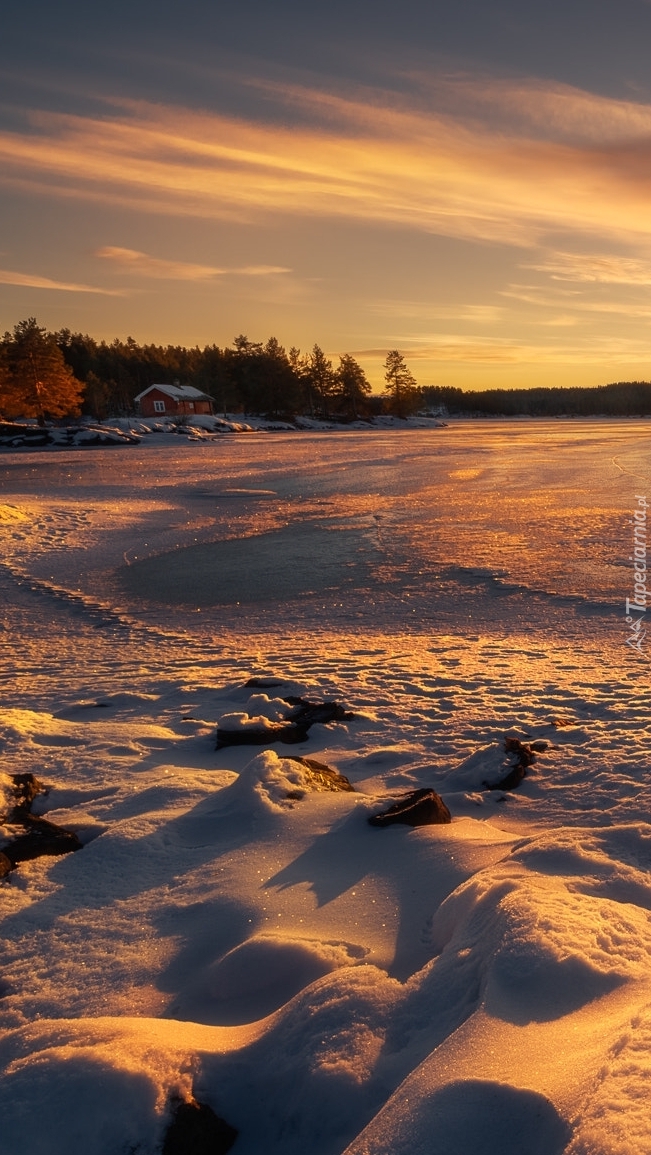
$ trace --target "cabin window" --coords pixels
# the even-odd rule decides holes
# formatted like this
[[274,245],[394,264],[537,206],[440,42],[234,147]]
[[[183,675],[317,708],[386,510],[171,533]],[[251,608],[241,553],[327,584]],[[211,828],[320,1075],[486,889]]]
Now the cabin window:
[[165,402],[161,400],[154,400],[153,404],[154,408],[154,412],[159,413],[165,413]]
[[189,402],[188,405],[188,406],[190,410],[194,410],[195,407],[193,402]]

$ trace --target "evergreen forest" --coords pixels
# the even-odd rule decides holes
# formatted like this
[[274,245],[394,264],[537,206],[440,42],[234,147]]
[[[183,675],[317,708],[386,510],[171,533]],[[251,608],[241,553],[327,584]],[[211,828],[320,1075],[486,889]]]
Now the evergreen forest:
[[336,365],[316,343],[309,353],[285,348],[272,336],[263,344],[238,335],[229,348],[210,344],[202,348],[138,343],[132,338],[108,342],[66,329],[48,333],[33,317],[19,323],[0,340],[0,419],[36,418],[41,422],[86,415],[100,421],[136,413],[136,396],[153,384],[192,386],[213,398],[216,412],[249,414],[284,420],[304,416],[343,423],[388,412],[402,418],[419,411],[448,416],[614,417],[651,415],[651,382],[620,382],[594,387],[547,387],[472,391],[444,385],[418,385],[400,350],[389,350],[384,363],[385,390],[375,395],[361,366],[350,353],[341,355]]

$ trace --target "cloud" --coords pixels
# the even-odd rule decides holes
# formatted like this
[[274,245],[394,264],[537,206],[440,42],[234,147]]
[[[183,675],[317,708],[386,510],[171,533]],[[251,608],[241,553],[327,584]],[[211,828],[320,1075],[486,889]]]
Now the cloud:
[[[407,361],[458,364],[550,365],[621,364],[632,364],[648,360],[648,343],[639,340],[604,336],[555,345],[536,344],[503,338],[489,340],[454,334],[397,340],[390,346],[400,349]],[[383,361],[388,351],[388,347],[352,350],[352,356]]]
[[575,314],[580,313],[611,314],[633,319],[645,319],[651,317],[651,306],[630,301],[612,298],[596,300],[585,299],[576,291],[562,291],[551,294],[540,286],[518,285],[513,284],[507,289],[499,291],[501,296],[532,305],[538,310],[542,308],[573,310]]
[[461,320],[481,324],[490,324],[499,322],[505,309],[493,305],[471,304],[442,305],[425,303],[421,301],[387,300],[372,302],[368,307],[371,312],[391,317],[421,318],[427,320]]
[[579,325],[579,318],[574,314],[562,314],[549,318],[537,318],[535,324],[545,327],[560,328],[570,328]]
[[66,292],[89,293],[112,296],[123,295],[119,290],[109,290],[88,285],[56,281],[49,278],[31,274],[26,274],[14,271],[0,269],[0,284]]
[[421,82],[422,90],[430,93],[435,104],[457,118],[488,125],[492,134],[584,144],[619,144],[623,141],[645,139],[651,136],[651,106],[639,101],[615,99],[582,90],[570,85],[538,80],[534,78],[507,79],[458,73],[435,78],[423,77]]
[[[152,212],[259,223],[275,214],[396,225],[459,238],[522,246],[538,245],[550,234],[575,232],[651,247],[649,140],[651,136],[651,106],[598,97],[569,87],[461,79],[415,94],[410,104],[394,95],[364,92],[346,96],[295,87],[268,86],[285,117],[273,122],[132,101],[114,102],[102,117],[32,112],[23,131],[0,131],[0,182],[33,192],[98,200]],[[175,277],[205,279],[224,273],[182,264]],[[163,266],[149,265],[148,276],[164,276]],[[302,111],[292,119],[292,107]]]
[[150,278],[196,281],[205,281],[229,275],[261,277],[289,273],[291,269],[279,266],[260,265],[237,267],[218,267],[157,258],[136,250],[111,246],[105,246],[95,251],[95,256],[111,261],[130,273]]
[[613,284],[651,286],[651,262],[635,258],[630,258],[617,255],[572,253],[560,251],[541,263],[522,264],[522,267],[548,273],[553,280],[586,283]]

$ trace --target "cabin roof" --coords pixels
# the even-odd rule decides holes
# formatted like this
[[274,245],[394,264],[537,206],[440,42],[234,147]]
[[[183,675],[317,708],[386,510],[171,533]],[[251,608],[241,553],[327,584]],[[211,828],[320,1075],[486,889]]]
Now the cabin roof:
[[140,393],[135,397],[135,401],[138,402],[151,391],[156,390],[165,394],[175,400],[212,400],[212,398],[207,394],[189,386],[179,386],[163,384],[155,384]]

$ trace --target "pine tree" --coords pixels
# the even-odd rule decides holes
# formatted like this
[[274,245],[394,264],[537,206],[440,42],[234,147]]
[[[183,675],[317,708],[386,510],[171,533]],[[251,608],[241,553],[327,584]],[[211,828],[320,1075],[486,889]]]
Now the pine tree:
[[338,393],[341,407],[349,416],[356,418],[359,414],[360,408],[364,409],[366,400],[371,392],[371,387],[361,366],[350,354],[345,354],[340,357],[340,363],[337,374]]
[[384,365],[387,385],[384,396],[388,398],[390,410],[397,416],[404,417],[413,412],[420,406],[420,392],[416,380],[407,366],[403,355],[397,350],[391,350],[386,357]]
[[56,337],[38,325],[34,317],[16,324],[13,334],[6,332],[2,341],[2,348],[5,370],[0,382],[0,408],[7,417],[36,417],[42,425],[47,419],[79,415],[84,386],[74,376],[57,344]]
[[307,378],[310,397],[311,416],[314,416],[314,403],[318,407],[320,416],[327,420],[330,415],[330,402],[336,387],[336,377],[330,360],[326,358],[325,354],[318,344],[315,344],[308,360]]

